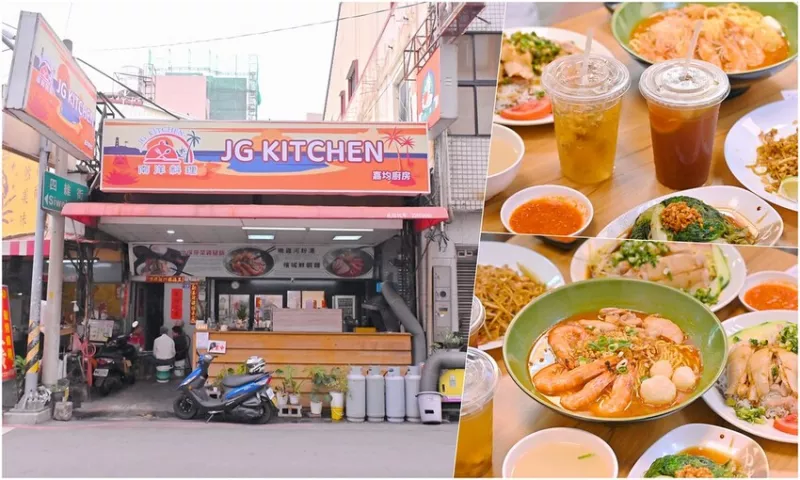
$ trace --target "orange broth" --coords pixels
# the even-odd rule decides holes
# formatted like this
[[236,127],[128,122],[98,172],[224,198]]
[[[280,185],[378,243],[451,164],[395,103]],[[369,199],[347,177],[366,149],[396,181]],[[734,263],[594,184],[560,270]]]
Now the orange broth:
[[793,285],[787,283],[777,282],[771,282],[758,285],[748,290],[744,296],[744,301],[756,310],[798,310],[798,289]]
[[518,207],[513,212],[509,220],[509,225],[515,233],[529,234],[568,235],[573,234],[581,228],[585,221],[584,213],[572,200],[561,197],[545,197],[529,201]]

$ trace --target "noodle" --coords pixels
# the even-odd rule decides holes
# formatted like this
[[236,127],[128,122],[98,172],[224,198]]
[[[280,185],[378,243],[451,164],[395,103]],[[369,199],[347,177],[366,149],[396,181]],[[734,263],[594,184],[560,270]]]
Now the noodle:
[[499,267],[484,265],[478,265],[475,284],[475,295],[481,302],[486,312],[486,320],[478,334],[478,344],[484,344],[497,339],[503,336],[511,321],[518,312],[535,298],[543,294],[546,290],[546,286],[542,283],[527,275],[521,275],[507,266]]
[[781,182],[786,178],[798,175],[798,132],[778,140],[774,139],[778,133],[775,128],[767,132],[763,132],[759,135],[762,145],[758,147],[756,163],[746,167],[760,176],[767,192],[772,193],[778,192]]
[[788,44],[779,24],[775,20],[749,8],[738,4],[725,4],[711,7],[695,4],[660,12],[643,21],[631,34],[630,47],[637,53],[651,62],[656,62],[685,57],[690,44],[695,21],[702,20],[703,24],[694,55],[697,58],[714,64],[728,73],[741,72],[765,67],[780,62],[788,57]]

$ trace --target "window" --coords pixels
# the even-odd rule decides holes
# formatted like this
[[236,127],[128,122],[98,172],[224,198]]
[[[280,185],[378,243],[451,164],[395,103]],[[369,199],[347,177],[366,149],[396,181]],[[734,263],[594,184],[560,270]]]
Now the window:
[[467,33],[458,38],[458,119],[450,126],[449,131],[451,135],[487,136],[491,134],[491,127],[495,95],[498,63],[502,36],[498,33]]
[[342,121],[345,117],[346,111],[346,104],[345,91],[340,91],[340,118]]
[[396,101],[397,101],[395,110],[397,113],[397,120],[401,122],[416,122],[416,94],[415,92],[416,84],[405,80],[403,74],[403,70],[401,66],[395,76],[395,83],[394,88]]
[[358,60],[353,60],[347,75],[348,89],[348,99],[352,100],[356,89],[358,85]]

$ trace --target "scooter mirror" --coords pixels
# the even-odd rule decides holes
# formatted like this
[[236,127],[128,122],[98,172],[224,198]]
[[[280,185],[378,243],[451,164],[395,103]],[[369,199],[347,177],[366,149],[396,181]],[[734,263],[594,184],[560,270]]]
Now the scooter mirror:
[[138,321],[134,321],[131,325],[131,328],[132,330],[137,328],[139,324],[139,322]]

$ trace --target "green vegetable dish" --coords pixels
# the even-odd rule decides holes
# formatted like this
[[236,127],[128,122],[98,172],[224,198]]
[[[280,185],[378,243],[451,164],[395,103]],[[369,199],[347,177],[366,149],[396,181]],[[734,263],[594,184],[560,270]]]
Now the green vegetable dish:
[[592,255],[588,264],[587,278],[624,277],[640,279],[662,284],[684,291],[708,306],[717,304],[722,292],[730,283],[731,275],[728,260],[719,245],[672,243],[654,241],[626,240],[607,248],[601,249]]
[[667,199],[651,207],[638,216],[628,236],[631,239],[685,242],[720,243],[751,245],[756,242],[756,235],[753,228],[733,213],[725,214],[697,199],[684,196],[675,196]]
[[[648,478],[743,478],[747,476],[740,472],[737,464],[732,460],[728,459],[722,454],[718,452],[713,452],[714,460],[705,456],[683,453],[665,456],[655,460],[643,477]],[[698,448],[707,454],[709,450]]]

